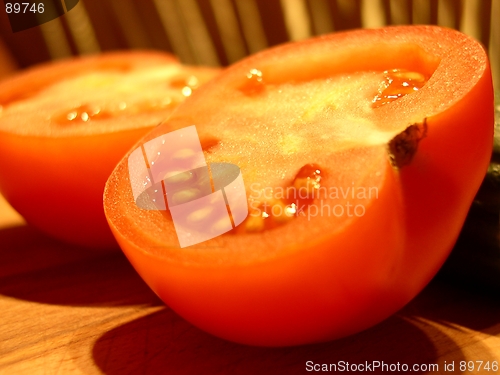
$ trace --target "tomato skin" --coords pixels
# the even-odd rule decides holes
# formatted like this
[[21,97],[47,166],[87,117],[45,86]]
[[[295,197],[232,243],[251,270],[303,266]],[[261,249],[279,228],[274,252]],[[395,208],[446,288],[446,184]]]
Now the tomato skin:
[[[147,113],[133,113],[126,118],[119,116],[115,119],[91,120],[92,126],[90,132],[85,129],[72,129],[73,124],[52,124],[52,114],[36,113],[37,109],[26,109],[28,121],[21,116],[12,120],[19,124],[19,132],[2,129],[2,121],[11,121],[0,116],[0,190],[13,207],[30,223],[45,233],[66,242],[90,248],[117,249],[116,241],[109,229],[102,207],[102,195],[107,178],[123,155],[143,136],[161,121],[168,117],[176,106],[172,106]],[[172,55],[158,52],[134,51],[130,52],[115,52],[94,56],[72,59],[34,67],[9,80],[4,81],[0,86],[0,104],[5,107],[4,112],[9,112],[10,105],[29,106],[31,97],[37,100],[48,96],[52,87],[64,81],[88,74],[109,73],[126,75],[138,71],[172,66],[179,70],[179,74],[201,74],[201,82],[217,73],[216,69],[182,67]],[[60,95],[46,105],[58,108],[68,100]],[[76,106],[79,100],[68,103],[67,112]],[[106,88],[96,87],[95,93],[101,95]],[[109,99],[117,101],[121,98],[110,95]]]
[[4,133],[0,134],[0,168],[2,172],[0,180],[0,190],[9,202],[28,222],[47,234],[67,242],[87,247],[102,248],[116,248],[116,242],[110,232],[103,212],[101,199],[105,182],[118,161],[136,141],[150,129],[140,129],[85,137],[55,138],[30,137]]
[[[412,163],[408,167],[401,170],[400,177],[401,190],[405,193],[405,201],[408,208],[406,217],[407,235],[412,240],[408,242],[408,249],[401,277],[406,279],[407,291],[410,295],[418,293],[427,282],[435,275],[446,259],[457,239],[475,195],[484,178],[486,168],[491,158],[493,127],[488,125],[494,123],[494,113],[492,104],[494,100],[490,71],[488,66],[481,78],[468,94],[453,106],[429,119],[429,127],[433,129],[434,136],[429,136],[427,141],[423,142]],[[426,225],[430,217],[433,222],[446,222],[446,225]],[[471,153],[464,153],[465,145]],[[424,241],[431,237],[434,241]]]
[[[295,240],[306,236],[299,231],[314,231],[315,227],[290,223],[295,230],[275,229],[276,241],[268,256],[265,251],[270,242],[266,234],[244,234],[241,239],[227,236],[203,250],[179,255],[149,221],[159,220],[157,214],[145,215],[136,207],[130,192],[126,162],[121,162],[108,181],[105,193],[105,210],[111,228],[123,251],[144,280],[171,308],[193,324],[219,337],[245,344],[269,346],[295,345],[330,340],[361,331],[383,320],[402,307],[424,288],[446,259],[457,237],[473,198],[486,171],[491,153],[493,134],[493,93],[490,69],[484,52],[477,43],[457,32],[437,27],[395,27],[379,30],[363,30],[326,36],[269,50],[234,65],[184,103],[164,125],[147,136],[146,140],[172,129],[194,123],[204,123],[203,132],[215,131],[220,111],[236,123],[241,113],[227,114],[230,103],[223,89],[238,87],[249,69],[260,68],[264,80],[300,82],[311,78],[324,78],[333,72],[350,72],[372,68],[383,70],[395,67],[387,64],[401,57],[402,68],[430,70],[431,76],[427,85],[412,97],[400,99],[380,109],[379,116],[387,120],[387,127],[399,122],[408,125],[426,119],[427,132],[410,164],[397,169],[391,166],[385,149],[370,154],[371,167],[381,173],[378,199],[370,201],[365,215],[341,227],[324,227],[320,235],[311,235],[305,243]],[[386,52],[392,43],[401,44],[401,52],[371,60],[377,55],[371,42]],[[422,49],[422,58],[414,59],[407,51],[415,50],[415,45]],[[226,100],[226,108],[216,108],[212,100]],[[359,56],[358,43],[370,51]],[[293,64],[305,68],[293,75]],[[340,57],[337,62],[327,58],[338,53]],[[467,51],[474,50],[477,56],[463,56]],[[237,258],[241,252],[248,253],[249,257]],[[243,126],[237,129],[243,134],[247,131]],[[463,70],[458,64],[469,64]],[[464,59],[454,63],[454,57]]]
[[[375,207],[366,214],[359,226],[349,228],[337,237],[337,242],[342,244],[341,253],[332,251],[332,244],[324,241],[308,244],[299,248],[300,244],[294,244],[288,255],[249,265],[205,267],[168,261],[143,250],[136,246],[111,224],[111,228],[124,253],[147,284],[177,313],[200,328],[215,335],[232,341],[259,346],[283,346],[330,340],[334,330],[339,337],[351,334],[353,326],[362,329],[377,323],[394,311],[394,305],[400,306],[403,302],[396,294],[376,309],[395,280],[393,271],[403,255],[400,250],[405,236],[399,223],[404,219],[400,210],[392,210],[382,219],[375,214],[379,210]],[[389,187],[375,204],[387,207],[399,193]],[[356,264],[357,273],[364,276],[357,282],[349,272],[345,272],[345,264]],[[372,229],[374,225],[382,229],[374,239]],[[365,248],[367,253],[351,252],[351,248]],[[369,235],[373,240],[371,244],[366,244],[365,239]],[[345,289],[326,286],[344,284]],[[394,233],[390,239],[385,238],[387,232]],[[379,249],[382,242],[385,246]]]

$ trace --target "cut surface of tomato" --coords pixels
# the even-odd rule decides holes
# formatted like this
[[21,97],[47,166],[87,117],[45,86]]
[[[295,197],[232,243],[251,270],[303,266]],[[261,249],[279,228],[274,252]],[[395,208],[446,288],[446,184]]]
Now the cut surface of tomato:
[[171,55],[158,52],[134,51],[111,53],[62,61],[35,67],[0,83],[0,190],[11,204],[31,224],[48,234],[65,241],[79,245],[98,248],[117,247],[104,216],[102,198],[105,182],[120,159],[137,140],[168,117],[173,110],[200,85],[216,74],[216,69],[183,66]]
[[[194,246],[180,248],[169,210],[142,210],[134,201],[126,156],[107,181],[104,199],[106,217],[122,249],[145,281],[169,306],[193,324],[213,334],[237,342],[256,345],[293,345],[334,339],[366,329],[399,310],[427,284],[448,256],[487,168],[491,153],[493,132],[493,94],[490,69],[485,52],[478,42],[456,31],[432,26],[402,26],[373,30],[360,30],[328,35],[267,50],[236,63],[185,101],[167,121],[146,136],[142,144],[175,130],[195,125],[209,163],[233,163],[242,170],[249,210],[246,220],[228,233]],[[213,216],[206,225],[214,225],[219,217]]]

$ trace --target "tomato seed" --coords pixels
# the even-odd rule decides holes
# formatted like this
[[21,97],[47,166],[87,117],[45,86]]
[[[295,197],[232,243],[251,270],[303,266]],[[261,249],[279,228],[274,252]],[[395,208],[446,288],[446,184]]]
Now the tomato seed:
[[208,206],[203,208],[202,208],[191,213],[187,216],[187,220],[188,222],[193,224],[197,224],[209,218],[211,215],[213,211],[213,207],[212,206]]
[[292,185],[297,191],[295,195],[297,197],[300,199],[309,199],[313,198],[315,191],[320,188],[321,174],[321,170],[319,166],[315,164],[307,164],[300,169],[293,181]]
[[315,197],[315,193],[320,187],[320,183],[322,179],[322,174],[321,167],[316,164],[305,164],[297,173],[291,184],[291,189],[285,189],[288,195],[283,199],[273,199],[260,203],[257,208],[251,211],[244,224],[245,231],[249,233],[272,229],[285,224],[294,219],[299,213],[299,207],[306,207],[313,203]]
[[163,178],[169,181],[166,181],[170,184],[179,184],[193,181],[195,178],[195,174],[191,171],[182,172],[176,171],[175,171],[167,173]]
[[192,201],[193,200],[199,198],[200,194],[201,194],[200,190],[195,188],[193,188],[189,189],[181,190],[173,194],[172,198],[172,202],[177,205],[177,204],[181,204]]

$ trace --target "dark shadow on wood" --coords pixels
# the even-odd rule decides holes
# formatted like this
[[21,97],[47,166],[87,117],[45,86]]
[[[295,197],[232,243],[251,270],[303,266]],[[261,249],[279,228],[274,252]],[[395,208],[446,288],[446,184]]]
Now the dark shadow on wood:
[[19,299],[49,304],[97,306],[144,305],[158,305],[162,303],[136,273],[121,252],[99,252],[75,247],[50,239],[29,226],[19,226],[0,230],[0,294]]
[[296,374],[308,373],[305,366],[309,360],[316,364],[338,364],[342,363],[362,364],[378,361],[388,364],[405,363],[409,365],[424,363],[429,364],[436,363],[438,357],[433,342],[445,343],[448,349],[453,350],[455,359],[463,358],[461,351],[447,336],[429,326],[423,331],[404,316],[397,315],[366,331],[340,340],[325,343],[285,348],[267,348],[251,347],[232,343],[212,336],[192,326],[169,309],[165,309],[121,326],[106,333],[97,340],[93,349],[94,361],[104,373],[109,375],[170,373],[177,374]]

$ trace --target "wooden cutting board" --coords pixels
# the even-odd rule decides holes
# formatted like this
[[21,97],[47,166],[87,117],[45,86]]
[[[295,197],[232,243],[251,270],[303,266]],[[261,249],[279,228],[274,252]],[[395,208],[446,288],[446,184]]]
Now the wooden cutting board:
[[[239,345],[216,338],[195,328],[162,304],[137,275],[121,253],[98,253],[71,247],[47,238],[28,225],[0,198],[0,374],[87,374],[253,374],[302,374],[322,364],[351,365],[379,364],[389,366],[386,370],[409,366],[413,373],[459,373],[461,365],[469,365],[472,370],[466,373],[493,374],[494,361],[500,367],[500,297],[478,291],[467,291],[436,279],[413,301],[401,311],[382,323],[366,331],[347,338],[327,343],[287,348],[261,348]],[[422,371],[423,366],[432,371]]]

